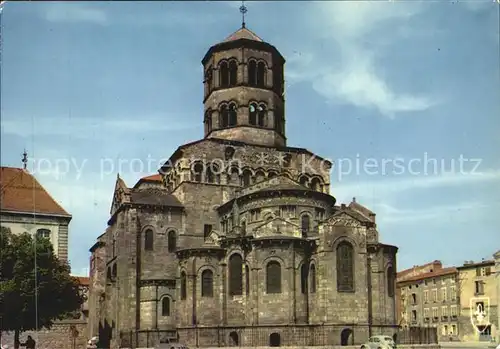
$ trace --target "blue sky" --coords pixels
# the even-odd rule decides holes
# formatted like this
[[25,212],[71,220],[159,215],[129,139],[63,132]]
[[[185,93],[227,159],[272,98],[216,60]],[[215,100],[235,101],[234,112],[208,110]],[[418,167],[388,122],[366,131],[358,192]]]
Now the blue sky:
[[[448,265],[489,257],[500,248],[499,217],[500,200],[499,117],[499,5],[493,1],[469,2],[248,2],[247,27],[277,47],[285,57],[287,134],[289,145],[304,147],[336,162],[330,192],[340,202],[349,203],[352,197],[376,212],[382,242],[399,246],[399,269],[437,259]],[[202,58],[208,48],[240,27],[239,2],[34,2],[6,3],[2,14],[1,165],[19,167],[24,147],[31,156],[30,170],[74,218],[70,226],[70,259],[74,273],[83,274],[88,266],[88,249],[105,229],[117,171],[130,187],[141,177],[155,172],[160,161],[169,157],[178,145],[202,138]],[[372,167],[346,171],[356,160]],[[395,159],[403,165],[402,170],[391,165]],[[460,171],[459,158],[474,159],[465,162]],[[438,160],[437,169],[429,158]],[[424,161],[431,161],[425,170]]]

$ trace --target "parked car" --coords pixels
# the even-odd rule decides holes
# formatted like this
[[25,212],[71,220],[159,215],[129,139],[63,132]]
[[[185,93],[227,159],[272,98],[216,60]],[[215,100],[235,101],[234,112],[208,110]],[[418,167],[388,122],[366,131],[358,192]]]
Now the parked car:
[[361,349],[395,349],[396,345],[392,337],[388,336],[381,335],[377,335],[369,338],[368,342],[364,343],[361,347]]

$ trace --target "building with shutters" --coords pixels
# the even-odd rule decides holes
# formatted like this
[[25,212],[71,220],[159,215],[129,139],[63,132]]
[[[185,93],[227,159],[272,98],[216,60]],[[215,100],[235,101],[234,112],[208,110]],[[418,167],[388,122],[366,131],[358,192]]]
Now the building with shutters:
[[0,225],[10,229],[13,234],[21,234],[25,232],[49,239],[59,260],[68,262],[68,229],[72,216],[62,208],[62,206],[54,199],[28,170],[24,168],[0,167]]
[[203,58],[204,76],[204,138],[180,146],[156,175],[143,178],[129,188],[118,175],[116,182],[108,227],[91,248],[89,308],[90,335],[99,335],[103,347],[151,347],[159,342],[179,341],[190,346],[298,346],[358,344],[367,340],[369,335],[384,334],[393,335],[396,330],[395,299],[396,247],[380,242],[374,213],[355,201],[337,206],[330,178],[331,162],[305,149],[288,145],[285,126],[284,69],[285,60],[277,49],[243,26],[223,41],[212,46]]

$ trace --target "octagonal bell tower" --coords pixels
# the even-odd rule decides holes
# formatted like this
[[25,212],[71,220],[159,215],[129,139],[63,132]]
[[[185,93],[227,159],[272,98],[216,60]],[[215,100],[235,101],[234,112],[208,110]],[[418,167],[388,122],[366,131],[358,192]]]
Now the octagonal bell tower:
[[279,147],[286,146],[284,107],[284,66],[285,60],[276,48],[270,44],[265,42],[254,33],[246,28],[244,21],[242,27],[227,38],[222,42],[210,47],[202,61],[204,68],[204,112],[205,138],[216,138],[232,140],[273,147]]

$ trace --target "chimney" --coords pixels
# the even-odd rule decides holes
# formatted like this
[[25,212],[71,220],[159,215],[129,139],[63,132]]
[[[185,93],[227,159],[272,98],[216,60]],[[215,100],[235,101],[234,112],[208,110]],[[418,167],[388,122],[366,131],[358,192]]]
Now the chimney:
[[344,210],[346,209],[346,205],[345,204],[341,204],[341,209]]

